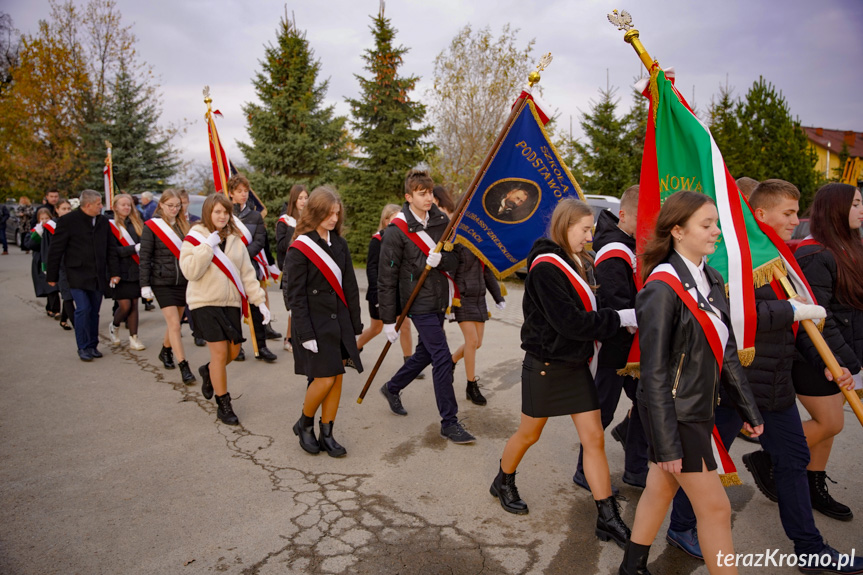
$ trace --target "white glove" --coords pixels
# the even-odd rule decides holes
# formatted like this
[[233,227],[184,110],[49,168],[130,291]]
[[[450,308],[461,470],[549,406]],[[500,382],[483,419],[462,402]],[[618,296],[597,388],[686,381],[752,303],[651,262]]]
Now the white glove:
[[501,301],[501,302],[496,303],[496,308],[500,310],[504,310],[506,306],[506,302],[505,301]]
[[621,327],[633,327],[633,328],[637,327],[637,323],[636,314],[634,309],[626,309],[622,310],[616,310],[620,318],[620,323]]
[[302,347],[306,349],[312,353],[318,353],[318,348],[317,341],[315,340],[310,340],[302,343]]
[[426,264],[432,268],[436,268],[440,263],[443,255],[439,252],[431,252],[427,258]]
[[141,289],[141,297],[145,299],[150,300],[154,299],[154,293],[151,287],[149,286],[143,286]]
[[[826,318],[826,310],[822,306],[810,304],[804,304],[794,300],[788,300],[794,310],[794,321],[799,321],[807,319],[816,320],[820,320]],[[816,325],[821,321],[815,321]]]
[[206,238],[205,243],[214,249],[218,246],[221,241],[219,233],[220,232],[214,231]]
[[135,248],[136,254],[139,254],[140,252],[141,247],[140,243],[136,243],[134,246]]
[[396,324],[395,323],[391,324],[384,324],[384,331],[387,338],[390,343],[395,342],[399,337],[399,333],[396,329]]
[[863,389],[863,369],[856,374],[856,375],[852,376],[853,381],[854,379],[855,384],[854,389],[857,390]]
[[262,316],[262,325],[266,325],[270,322],[271,318],[271,313],[266,304],[262,302],[258,307],[260,312]]

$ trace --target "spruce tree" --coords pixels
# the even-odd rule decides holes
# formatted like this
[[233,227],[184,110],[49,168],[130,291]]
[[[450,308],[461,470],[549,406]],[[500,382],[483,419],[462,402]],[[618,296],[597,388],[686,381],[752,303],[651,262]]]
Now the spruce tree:
[[712,98],[708,110],[708,124],[713,137],[731,174],[736,178],[745,177],[755,177],[745,172],[744,166],[745,160],[740,140],[741,136],[740,124],[736,109],[738,104],[733,97],[733,88],[726,86],[720,88],[718,96]]
[[623,121],[626,131],[624,135],[624,153],[628,158],[627,164],[629,168],[629,181],[620,192],[622,193],[628,186],[640,183],[640,175],[649,111],[648,100],[638,90],[633,90],[633,103],[628,113],[624,116]]
[[280,21],[275,44],[268,44],[259,70],[253,81],[260,103],[247,103],[243,109],[248,121],[247,131],[252,143],[236,142],[253,170],[248,176],[258,196],[264,201],[287,200],[291,185],[304,182],[311,187],[333,180],[338,167],[347,157],[348,138],[345,128],[346,118],[334,116],[334,106],[323,107],[328,81],[316,81],[322,64],[315,58],[304,33],[297,29],[296,23],[285,18]]
[[360,85],[360,98],[347,100],[352,110],[352,125],[356,134],[354,142],[363,152],[354,159],[354,166],[347,171],[348,182],[342,188],[350,230],[348,240],[355,260],[365,260],[369,237],[376,231],[383,206],[388,203],[401,204],[404,200],[404,180],[406,172],[421,161],[431,145],[423,139],[433,131],[431,127],[421,127],[427,108],[409,97],[419,78],[398,76],[398,70],[408,49],[402,46],[394,46],[396,32],[389,19],[384,17],[382,5],[379,15],[373,17],[370,29],[374,39],[374,47],[366,50],[363,55],[370,78],[355,75]]

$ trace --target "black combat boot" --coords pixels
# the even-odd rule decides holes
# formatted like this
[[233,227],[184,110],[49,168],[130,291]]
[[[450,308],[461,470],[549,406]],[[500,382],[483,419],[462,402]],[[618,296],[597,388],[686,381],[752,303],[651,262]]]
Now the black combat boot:
[[187,359],[179,362],[178,366],[179,366],[183,383],[187,385],[191,385],[196,382],[196,378],[191,371]]
[[232,408],[230,393],[220,396],[216,395],[215,397],[217,405],[218,405],[217,416],[222,422],[228,425],[239,425],[239,420]]
[[472,381],[468,380],[467,383],[466,394],[466,398],[476,405],[483,406],[487,404],[487,400],[481,393],[478,386],[478,382],[479,378],[476,378]]
[[293,427],[293,431],[299,438],[300,445],[302,449],[311,454],[318,454],[320,451],[320,445],[314,433],[314,421],[313,417],[308,417],[302,414],[300,418]]
[[[853,518],[853,514],[849,507],[836,501],[829,493],[826,483],[827,478],[826,471],[813,471],[807,470],[812,508],[829,517],[843,521],[851,521]],[[831,478],[831,482],[835,483]]]
[[201,391],[204,398],[208,400],[212,398],[214,393],[214,389],[211,381],[209,369],[209,362],[198,369],[199,373],[202,378],[202,387]]
[[166,369],[175,369],[176,366],[173,355],[172,348],[163,346],[158,356],[158,358],[163,364]]
[[346,455],[346,449],[337,442],[333,436],[333,428],[334,422],[326,423],[319,419],[320,430],[319,445],[321,449],[325,450],[330,457],[342,457]]
[[529,510],[527,505],[520,497],[515,482],[515,473],[509,474],[504,473],[500,467],[499,472],[495,478],[490,488],[491,495],[498,498],[504,510],[514,514],[527,514]]
[[630,536],[630,530],[622,520],[619,513],[619,504],[615,498],[612,496],[602,500],[595,501],[598,514],[596,525],[595,533],[598,538],[603,541],[613,540],[619,547],[624,548]]
[[642,545],[631,542],[626,543],[624,559],[619,568],[618,575],[651,575],[647,568],[647,563],[650,547],[649,545]]

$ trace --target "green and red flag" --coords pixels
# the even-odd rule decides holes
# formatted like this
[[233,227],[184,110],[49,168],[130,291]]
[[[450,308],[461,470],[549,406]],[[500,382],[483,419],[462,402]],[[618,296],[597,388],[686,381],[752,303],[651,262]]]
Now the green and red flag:
[[640,181],[637,240],[639,254],[652,233],[658,213],[665,198],[678,191],[689,190],[707,194],[716,204],[722,233],[714,254],[708,258],[708,263],[722,274],[728,291],[732,325],[742,363],[748,366],[756,352],[754,344],[757,321],[754,290],[773,281],[773,268],[778,265],[798,285],[798,293],[812,294],[792,254],[771,228],[758,221],[725,165],[721,154],[707,126],[694,114],[684,98],[675,87],[673,69],[662,70],[655,66],[648,80],[638,87],[650,102]]

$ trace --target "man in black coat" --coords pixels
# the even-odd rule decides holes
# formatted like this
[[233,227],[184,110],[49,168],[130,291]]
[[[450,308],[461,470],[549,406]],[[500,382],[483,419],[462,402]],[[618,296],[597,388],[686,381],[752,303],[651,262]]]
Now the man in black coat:
[[88,362],[103,355],[97,350],[98,340],[99,314],[102,298],[110,286],[119,282],[119,263],[116,253],[109,248],[110,227],[107,218],[101,215],[101,194],[93,190],[83,190],[80,196],[80,205],[78,209],[57,220],[57,227],[48,253],[47,280],[52,287],[58,282],[61,262],[64,267],[75,306],[74,323],[79,359]]
[[46,208],[50,210],[52,219],[57,218],[56,209],[56,204],[59,202],[60,196],[59,190],[53,189],[48,191],[45,195],[43,204],[35,207],[31,220],[31,228],[36,226],[38,222],[37,212],[42,208]]
[[10,213],[5,203],[0,203],[0,241],[2,242],[3,248],[2,255],[8,255],[8,246],[6,232],[6,224],[10,216]]

